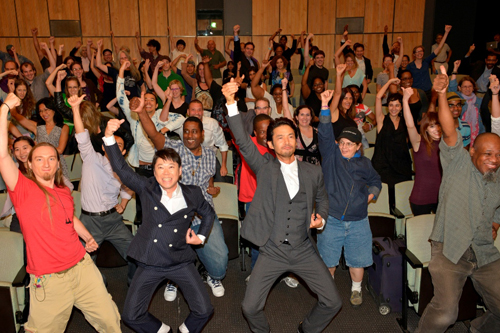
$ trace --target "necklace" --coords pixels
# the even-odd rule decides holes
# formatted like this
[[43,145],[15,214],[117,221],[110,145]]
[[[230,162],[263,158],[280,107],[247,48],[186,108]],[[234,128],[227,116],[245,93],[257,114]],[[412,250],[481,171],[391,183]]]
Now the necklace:
[[193,169],[192,174],[193,178],[195,175],[195,174],[199,168],[200,166],[200,160],[199,158],[196,169]]

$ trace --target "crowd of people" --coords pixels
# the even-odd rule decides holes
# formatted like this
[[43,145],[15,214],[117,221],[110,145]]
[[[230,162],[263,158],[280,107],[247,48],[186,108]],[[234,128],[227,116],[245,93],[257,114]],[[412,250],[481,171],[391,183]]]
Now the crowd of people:
[[[486,306],[486,313],[470,323],[472,332],[496,332],[500,330],[500,252],[493,245],[500,223],[500,119],[498,50],[490,50],[485,60],[472,61],[474,44],[462,58],[449,65],[452,51],[446,40],[453,27],[446,25],[427,56],[423,45],[405,45],[399,36],[389,49],[386,26],[383,41],[382,68],[375,77],[371,60],[365,57],[365,45],[350,40],[347,25],[336,50],[322,50],[311,33],[285,36],[280,29],[269,38],[269,46],[263,59],[254,58],[255,44],[240,42],[240,25],[235,25],[222,53],[211,39],[203,49],[195,38],[196,54],[187,54],[185,40],[169,37],[168,54],[155,38],[148,41],[144,50],[138,33],[135,45],[118,46],[112,33],[113,50],[103,48],[103,40],[78,42],[67,56],[52,36],[48,44],[38,42],[38,29],[32,28],[33,42],[43,72],[39,74],[33,61],[17,53],[14,44],[1,53],[0,96],[0,172],[9,196],[1,216],[12,215],[11,231],[22,233],[26,244],[28,285],[25,331],[49,332],[64,331],[73,306],[80,308],[91,325],[100,332],[120,332],[120,320],[137,332],[173,332],[171,328],[147,311],[156,288],[166,279],[165,301],[174,301],[180,288],[191,311],[177,332],[200,332],[215,311],[202,281],[207,282],[215,297],[223,297],[229,251],[212,200],[220,191],[215,182],[237,183],[243,221],[240,235],[251,244],[252,266],[241,308],[252,332],[270,332],[264,309],[269,291],[279,276],[291,289],[299,286],[298,275],[318,297],[318,303],[299,325],[298,332],[321,332],[343,306],[333,278],[343,250],[352,281],[350,304],[358,308],[363,302],[362,284],[364,269],[372,265],[372,235],[368,218],[368,204],[379,196],[383,182],[389,186],[389,206],[395,207],[394,185],[414,179],[414,185],[409,200],[414,215],[437,214],[431,238],[433,254],[429,268],[436,293],[422,316],[417,332],[442,332],[457,319],[458,300],[467,275],[471,277]],[[121,316],[95,263],[95,252],[105,239],[111,242],[127,262],[129,289]],[[81,216],[75,216],[70,177],[64,156],[79,153],[83,161],[81,182]],[[122,215],[132,197],[136,203],[137,235],[133,236],[125,226]],[[377,131],[372,160],[364,156],[368,131]],[[301,57],[297,76],[291,66],[292,57]],[[334,72],[325,67],[325,56],[334,58]],[[129,53],[136,46],[142,58],[134,60]],[[372,106],[362,103],[369,93],[375,98]],[[228,155],[231,150],[237,163],[229,165]],[[291,100],[297,90],[300,103]],[[317,243],[310,232],[317,228]],[[411,57],[403,52],[412,48]]]

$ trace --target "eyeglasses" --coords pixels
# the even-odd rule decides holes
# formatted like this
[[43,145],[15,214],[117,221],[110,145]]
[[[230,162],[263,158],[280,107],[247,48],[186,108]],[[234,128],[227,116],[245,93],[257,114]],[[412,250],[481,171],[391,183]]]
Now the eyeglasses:
[[180,88],[171,88],[171,91],[176,91],[180,90]]
[[356,145],[356,143],[344,141],[340,141],[338,145],[341,147],[344,146],[348,146],[346,147],[350,148]]
[[456,104],[448,104],[449,108],[456,108],[454,107],[458,108],[462,107],[462,104],[460,103]]
[[270,107],[257,107],[254,109],[259,110],[266,110]]
[[313,84],[313,87],[317,87],[324,86],[324,84],[323,83],[319,83],[317,84]]

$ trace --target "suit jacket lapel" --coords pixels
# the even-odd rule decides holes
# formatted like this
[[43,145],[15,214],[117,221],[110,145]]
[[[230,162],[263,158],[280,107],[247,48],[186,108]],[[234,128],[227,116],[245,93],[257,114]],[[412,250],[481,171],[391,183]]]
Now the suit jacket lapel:
[[308,212],[312,212],[312,202],[311,204],[312,198],[312,190],[311,185],[312,187],[312,183],[311,181],[307,181],[306,183],[305,179],[306,175],[303,173],[305,172],[302,167],[303,163],[297,160],[298,168],[299,186],[304,186],[306,192],[307,206]]
[[281,165],[278,159],[276,158],[275,157],[272,169],[272,177],[271,179],[273,180],[271,186],[272,186],[272,190],[273,206],[276,202],[277,194],[277,183],[280,176],[281,171],[280,166],[281,168]]

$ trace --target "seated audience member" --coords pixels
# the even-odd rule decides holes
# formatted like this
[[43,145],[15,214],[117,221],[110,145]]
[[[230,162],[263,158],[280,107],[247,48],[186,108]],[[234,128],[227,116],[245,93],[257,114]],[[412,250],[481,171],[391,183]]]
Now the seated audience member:
[[[31,120],[31,119],[35,120],[37,119],[36,102],[30,89],[25,81],[21,79],[16,79],[14,85],[14,92],[17,97],[21,100],[20,106],[16,108],[17,113]],[[19,123],[16,118],[12,117],[11,121],[13,125],[15,125],[22,135],[30,136],[33,140],[35,137],[35,135]]]
[[[312,56],[313,61],[314,59],[314,64],[310,66],[308,79],[306,84],[310,87],[312,87],[312,81],[317,77],[321,78],[325,84],[325,91],[328,87],[328,81],[329,73],[328,68],[324,67],[325,55],[324,51],[320,50],[316,50]],[[307,37],[305,50],[305,54],[307,55],[309,51],[309,46],[308,42],[314,35],[310,33]],[[309,58],[310,57],[306,56],[307,63],[309,63]]]
[[[328,193],[329,205],[328,220],[324,229],[318,236],[318,248],[321,256],[333,277],[341,255],[343,247],[346,261],[352,281],[350,301],[351,305],[359,306],[363,303],[361,285],[364,273],[364,268],[372,265],[372,236],[367,214],[368,203],[379,195],[382,186],[380,177],[372,166],[369,159],[361,155],[362,141],[361,133],[354,127],[345,127],[339,136],[335,137],[334,132],[330,124],[331,120],[330,110],[327,105],[333,94],[331,90],[322,93],[322,108],[318,127],[319,147],[323,160],[322,167],[325,178],[325,186]],[[339,104],[339,94],[333,96],[332,105]]]
[[389,85],[398,83],[399,79],[395,78],[389,80],[377,95],[376,100],[375,110],[377,122],[377,138],[375,146],[374,154],[372,158],[372,165],[381,177],[382,182],[388,184],[389,190],[389,199],[390,207],[393,208],[395,204],[394,189],[395,184],[412,179],[412,163],[408,147],[407,138],[408,134],[405,122],[401,115],[402,107],[402,96],[399,94],[391,94],[388,98],[388,114],[384,116],[382,109],[382,98]]
[[5,95],[12,91],[9,90],[8,83],[9,79],[18,79],[19,75],[19,65],[14,61],[7,61],[4,65],[5,69],[4,71],[0,73],[0,85],[1,91],[5,93]]
[[449,33],[452,27],[451,25],[445,25],[445,32],[442,39],[437,48],[432,51],[430,55],[424,58],[424,47],[421,45],[414,47],[413,52],[414,60],[407,66],[407,70],[411,72],[414,79],[414,88],[422,89],[427,95],[429,100],[432,86],[429,69],[431,68],[431,62],[439,53],[443,47],[445,43]]
[[[469,76],[463,77],[457,84],[456,74],[452,74],[449,85],[449,91],[457,94],[464,101],[460,118],[469,124],[471,131],[471,144],[473,147],[475,139],[478,135],[485,132],[485,130],[480,112],[482,102],[482,98],[476,95],[477,89],[475,80]],[[457,72],[461,62],[458,60],[454,62],[454,68],[453,73]]]
[[[209,58],[204,56],[202,63],[201,61],[196,67],[196,73],[194,77],[187,73],[187,65],[182,65],[182,76],[187,84],[192,88],[192,92],[191,101],[196,99],[202,102],[203,108],[207,115],[211,114],[214,106],[214,101],[212,97],[211,92],[215,89],[219,89],[220,85],[216,83],[216,81],[212,79],[210,80],[207,79],[208,66]],[[190,54],[186,59],[187,64],[191,61],[192,55]],[[205,68],[207,69],[205,72]]]
[[275,85],[281,85],[282,80],[286,78],[287,82],[287,88],[288,96],[293,96],[295,89],[295,85],[291,71],[287,69],[288,62],[284,56],[275,56],[269,63],[270,67],[267,68],[272,70],[270,74],[269,83],[272,87]]
[[150,39],[146,45],[148,47],[148,51],[145,51],[142,47],[140,43],[140,36],[139,32],[136,32],[136,41],[139,52],[141,56],[144,60],[150,60],[150,68],[148,74],[152,76],[153,69],[156,68],[156,64],[165,57],[159,54],[161,48],[161,44],[155,39]]
[[412,94],[417,93],[411,88],[403,88],[403,116],[407,128],[409,139],[413,149],[413,154],[415,166],[415,175],[413,188],[410,197],[410,205],[414,216],[433,213],[437,212],[439,189],[441,182],[442,170],[439,157],[439,142],[441,138],[441,128],[437,113],[428,111],[422,119],[419,133],[410,111],[409,100]]
[[308,64],[304,73],[302,77],[301,86],[301,90],[302,96],[305,100],[305,104],[312,109],[314,113],[313,118],[313,123],[318,123],[321,107],[321,93],[325,90],[327,85],[327,81],[320,76],[315,77],[311,80],[309,80],[311,73],[311,69],[315,66],[315,62],[312,58]]
[[[470,46],[470,47],[468,52],[462,60],[461,64],[464,69],[461,73],[469,74],[476,82],[478,90],[478,93],[484,94],[484,93],[488,92],[489,76],[492,74],[500,78],[500,68],[497,67],[498,63],[498,54],[492,53],[488,53],[484,61],[480,60],[473,62],[471,55],[475,48],[474,44]],[[451,74],[458,74],[458,72],[453,71],[455,72]]]
[[[448,79],[443,66],[440,73],[434,81],[433,89],[439,94],[439,120],[444,133],[440,145],[440,156],[443,169],[443,179],[440,191],[440,201],[430,239],[432,248],[432,257],[428,267],[434,288],[434,296],[424,311],[415,332],[443,332],[456,321],[458,313],[458,305],[467,276],[473,280],[476,290],[483,299],[487,310],[483,315],[471,321],[470,329],[474,332],[496,332],[500,326],[500,319],[497,314],[500,310],[500,278],[497,273],[500,268],[500,254],[494,243],[500,223],[498,216],[500,201],[499,171],[500,137],[493,133],[484,133],[478,136],[468,153],[462,147],[461,136],[455,127],[453,118],[449,110],[446,95]],[[492,90],[497,94],[500,88],[497,80]],[[493,96],[498,107],[498,96]],[[497,109],[493,117],[500,116]]]
[[[28,320],[24,327],[25,331],[40,332],[61,332],[65,330],[73,306],[79,307],[93,328],[107,332],[121,332],[119,311],[105,288],[101,274],[86,251],[94,252],[98,247],[94,239],[74,213],[74,205],[70,190],[63,184],[59,153],[50,143],[40,143],[31,150],[28,159],[30,170],[27,176],[23,175],[9,155],[7,145],[7,119],[9,111],[20,105],[20,101],[14,94],[10,94],[0,107],[0,173],[6,184],[20,222],[27,251],[27,265],[26,270],[30,275],[30,311]],[[80,242],[79,236],[86,243],[84,248]]]
[[[188,113],[189,117],[185,121],[183,127],[183,141],[171,140],[158,132],[153,123],[144,111],[139,112],[139,117],[142,126],[157,150],[172,148],[179,154],[182,161],[184,173],[181,183],[191,185],[196,185],[200,187],[205,198],[213,208],[213,201],[212,196],[219,194],[220,188],[214,187],[214,177],[216,170],[216,160],[214,151],[201,143],[208,132],[200,118],[192,115],[202,113],[201,105],[196,101],[192,101]],[[225,243],[221,225],[216,215],[214,225],[209,233],[207,242],[201,247],[195,248],[201,262],[207,271],[206,279],[215,297],[223,297],[225,290],[220,280],[225,277],[228,259],[228,250]],[[168,284],[163,295],[167,301],[175,300],[177,293],[176,287],[172,284]],[[196,233],[200,225],[200,219],[195,219],[192,223],[192,228]]]
[[35,135],[35,142],[40,143],[49,143],[55,147],[60,156],[60,167],[62,170],[64,177],[69,178],[69,172],[65,161],[62,155],[67,145],[69,134],[69,127],[63,121],[63,117],[55,111],[56,109],[55,104],[52,98],[44,98],[38,101],[37,106],[38,114],[37,121],[33,121],[18,113],[17,112],[16,108],[11,109],[11,114],[19,123],[21,125]]
[[0,60],[2,61],[2,65],[1,72],[5,72],[5,64],[10,61],[15,61],[17,57],[17,61],[21,64],[25,63],[29,63],[33,64],[32,61],[22,55],[18,54],[17,55],[16,48],[11,44],[10,44],[6,46],[6,50],[7,52],[0,51]]
[[[245,101],[247,105],[247,109],[250,110],[250,109],[254,109],[256,100],[252,93],[251,85],[247,85]],[[259,79],[258,86],[262,88],[264,92],[264,97],[268,99],[271,102],[273,102],[271,97],[272,97],[267,91],[267,87],[266,83]],[[249,80],[251,82],[255,76],[258,70],[254,67],[251,67],[248,72]]]
[[45,85],[45,82],[50,74],[54,70],[56,66],[56,62],[50,51],[45,43],[40,43],[40,45],[46,52],[50,62],[50,66],[45,70],[43,74],[37,76],[35,67],[32,63],[28,62],[23,63],[20,68],[21,68],[20,73],[21,71],[22,76],[29,85],[34,97],[36,101],[38,101],[43,98],[49,97],[49,93]]
[[[72,108],[74,117],[73,121],[80,154],[83,161],[81,184],[81,214],[80,219],[83,224],[92,235],[99,247],[106,240],[110,242],[128,264],[128,284],[130,285],[136,268],[135,264],[127,259],[127,251],[133,237],[131,233],[123,222],[122,214],[132,196],[133,192],[123,185],[119,177],[115,176],[111,168],[108,154],[104,156],[94,150],[90,138],[89,131],[85,129],[80,112],[80,106],[84,97],[74,95],[68,101]],[[123,156],[126,152],[124,140],[115,133],[115,139]],[[91,256],[95,262],[97,256]],[[118,203],[118,196],[122,198]]]
[[[445,67],[446,71],[448,71],[448,64],[450,60],[452,53],[452,51],[448,44],[445,43],[441,49],[441,50],[438,54],[437,52],[436,58],[432,60],[431,65],[432,63],[432,73],[434,74],[438,74],[438,70],[441,65]],[[443,33],[438,33],[435,40],[436,43],[432,45],[431,50],[431,52],[433,52],[438,48],[441,41],[443,37]]]
[[290,36],[292,40],[292,47],[289,48],[287,45],[288,40],[286,35],[281,35],[279,39],[279,43],[274,42],[274,40],[277,35],[281,33],[282,29],[280,27],[269,39],[273,44],[272,48],[276,51],[276,49],[279,45],[283,50],[283,51],[280,55],[284,57],[287,61],[286,67],[290,72],[290,65],[292,56],[294,55],[297,48],[297,40],[296,40],[294,35],[290,33]]
[[[398,71],[399,85],[395,84],[391,84],[389,87],[390,94],[398,93],[403,97],[403,88],[411,88],[417,92],[410,96],[409,103],[410,108],[414,123],[419,131],[420,122],[422,117],[428,111],[429,105],[429,101],[427,96],[425,92],[421,89],[415,88],[413,85],[413,77],[410,71],[406,70]],[[390,79],[394,78],[391,74]],[[389,63],[389,67],[393,66]]]
[[[172,80],[169,84],[168,88],[164,91],[158,84],[153,82],[153,86],[156,93],[163,104],[163,110],[174,113],[180,114],[185,117],[188,109],[188,104],[184,101],[182,96],[185,92],[184,88],[180,80]],[[164,120],[167,121],[168,119],[168,113]]]
[[[352,48],[352,50],[350,46],[346,46],[343,50],[344,57],[349,52],[355,54],[355,59],[359,67],[365,76],[368,84],[372,81],[373,75],[373,70],[370,59],[366,58],[364,55],[364,45],[360,43],[355,43]],[[345,42],[349,39],[348,36],[348,25],[344,26],[344,31],[341,42],[341,46],[343,46]],[[375,92],[370,92],[373,93]]]
[[410,62],[410,57],[407,55],[403,55],[402,58],[401,65],[399,69],[399,71],[407,70],[406,69],[407,67]]
[[[149,78],[149,74],[146,73],[146,79],[145,79],[149,89],[154,89],[155,91],[159,88],[165,92],[169,86],[170,82],[174,80],[178,81],[184,89],[184,79],[173,70],[171,68],[170,58],[164,57],[162,61],[157,62],[155,69],[154,67],[153,75],[151,79]],[[163,102],[161,98],[158,98],[158,107],[163,108]],[[183,97],[187,92],[183,91],[182,93]],[[157,85],[156,90],[154,85]]]
[[[170,279],[178,283],[191,311],[177,331],[180,332],[200,332],[213,313],[213,308],[203,283],[200,279],[194,264],[195,256],[190,245],[201,245],[210,233],[214,217],[214,210],[207,202],[198,187],[178,183],[184,167],[178,154],[173,149],[162,149],[156,152],[153,160],[154,177],[147,178],[134,173],[127,164],[114,138],[113,134],[123,120],[112,119],[108,124],[104,139],[106,152],[110,157],[110,162],[114,170],[127,186],[143,197],[144,223],[132,241],[127,254],[139,264],[126,298],[123,313],[123,322],[137,332],[172,332],[171,328],[148,312],[149,303],[158,285],[165,279]],[[196,213],[203,217],[198,233],[194,231],[188,226]],[[143,111],[144,93],[139,106],[134,111]]]
[[[354,53],[348,53],[344,55],[346,67],[346,71],[342,82],[342,88],[352,85],[363,86],[362,97],[363,99],[367,92],[367,81],[363,72],[358,66]],[[341,63],[340,56],[342,53],[343,48],[344,48],[352,43],[349,39],[335,54],[335,62],[337,66]]]
[[[224,70],[223,75],[223,84],[228,83],[231,78],[235,78],[237,69],[234,62],[233,61],[229,61],[227,64],[227,68]],[[241,67],[241,62],[239,62],[238,66]]]
[[216,43],[212,40],[207,41],[207,49],[202,49],[198,44],[198,40],[196,37],[194,43],[196,49],[201,55],[202,57],[206,57],[209,59],[208,62],[209,67],[212,74],[212,77],[217,84],[222,85],[222,78],[221,74],[220,69],[226,66],[226,61],[223,55],[220,51],[216,49]]
[[[355,106],[355,113],[352,114],[352,118],[356,123],[358,129],[362,135],[363,148],[369,148],[369,144],[364,134],[368,132],[376,125],[376,118],[374,113],[367,105],[363,104],[360,91],[360,87],[355,85],[351,85],[345,88],[350,89],[353,94],[353,99]],[[369,123],[367,120],[368,117]]]
[[[178,39],[174,44],[173,33],[169,26],[167,26],[167,30],[169,38],[170,56],[171,59],[176,59],[181,56],[187,57],[188,53],[185,52],[186,44],[186,42],[182,39]],[[180,61],[175,64],[176,65],[172,64],[172,67],[176,67],[176,71],[180,76],[180,72],[182,68],[182,63],[184,63],[184,61]]]
[[[343,130],[348,127],[358,127],[354,120],[356,113],[354,94],[349,88],[340,88],[340,89],[336,89],[330,103],[329,108],[331,110],[331,121],[335,137],[339,137]],[[342,85],[344,75],[346,71],[346,64],[340,64],[336,66],[336,87],[341,87]],[[324,105],[322,100],[322,107],[329,105]]]
[[[383,86],[388,82],[390,78],[398,77],[399,68],[400,68],[403,57],[399,57],[394,63],[393,60],[393,55],[388,54],[383,57],[383,61],[382,65],[383,71],[378,74],[376,80],[376,93],[378,93]],[[388,105],[387,104],[387,98],[388,94],[393,92],[387,91],[382,101],[384,106]],[[399,37],[398,42],[402,51],[403,49],[403,42],[401,37]]]

